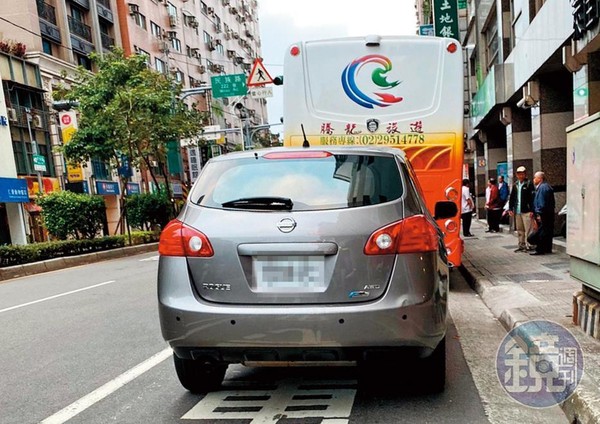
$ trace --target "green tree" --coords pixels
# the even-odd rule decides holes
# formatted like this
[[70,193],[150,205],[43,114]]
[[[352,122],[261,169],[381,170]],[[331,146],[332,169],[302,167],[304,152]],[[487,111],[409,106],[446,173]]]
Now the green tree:
[[102,228],[105,218],[105,208],[104,199],[100,196],[91,196],[64,191],[59,191],[40,197],[37,202],[42,208],[42,215],[46,227],[53,236],[59,239],[64,240],[69,238],[82,239],[80,238],[93,239],[97,235]]
[[142,229],[152,229],[163,228],[170,218],[170,213],[171,207],[170,200],[164,191],[159,192],[138,194],[128,197],[126,201],[127,213],[127,218],[130,225],[135,228]]
[[66,99],[79,102],[80,117],[77,130],[70,142],[63,146],[63,151],[69,162],[76,163],[95,158],[113,163],[116,167],[121,166],[122,155],[126,155],[133,166],[142,167],[149,171],[157,187],[159,185],[150,165],[150,160],[156,160],[164,175],[168,175],[166,165],[167,143],[170,141],[193,137],[200,133],[206,115],[195,108],[195,104],[190,107],[179,98],[181,86],[175,83],[171,77],[148,68],[145,55],[136,55],[125,57],[122,50],[116,48],[110,53],[103,56],[93,53],[89,56],[98,68],[96,74],[80,68],[75,78],[76,83],[65,95]]

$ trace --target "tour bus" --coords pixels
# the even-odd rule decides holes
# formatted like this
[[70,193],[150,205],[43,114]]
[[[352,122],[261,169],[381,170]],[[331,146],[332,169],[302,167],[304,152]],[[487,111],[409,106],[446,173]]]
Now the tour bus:
[[[353,37],[299,42],[291,45],[285,53],[284,68],[284,146],[306,145],[305,138],[311,147],[338,145],[384,145],[404,149],[418,178],[428,207],[432,214],[435,203],[441,200],[455,201],[460,212],[460,204],[463,158],[463,63],[460,43],[453,39],[421,36],[371,36]],[[453,266],[460,266],[463,244],[460,234],[460,213],[450,219],[437,220],[444,234],[449,260]]]

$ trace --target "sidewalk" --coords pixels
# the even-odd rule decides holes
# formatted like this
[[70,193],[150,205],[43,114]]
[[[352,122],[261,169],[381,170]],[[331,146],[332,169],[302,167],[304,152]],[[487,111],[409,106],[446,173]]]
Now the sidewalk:
[[531,256],[526,252],[513,252],[517,245],[517,237],[510,232],[507,226],[502,226],[502,233],[485,233],[486,226],[484,222],[475,220],[472,225],[472,232],[476,237],[465,238],[465,251],[461,271],[489,309],[508,331],[526,321],[541,319],[555,322],[569,330],[579,342],[584,355],[584,376],[574,394],[560,405],[570,422],[583,423],[600,423],[600,341],[588,336],[572,322],[573,306],[573,294],[581,289],[581,284],[570,278],[569,269],[569,257],[565,252],[565,243],[557,239],[552,255]]

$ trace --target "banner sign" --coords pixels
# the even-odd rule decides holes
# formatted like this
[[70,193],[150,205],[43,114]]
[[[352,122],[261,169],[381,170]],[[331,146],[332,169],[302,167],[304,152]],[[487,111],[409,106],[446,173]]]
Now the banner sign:
[[0,203],[14,203],[29,202],[29,195],[27,185],[27,181],[23,179],[13,178],[0,178]]
[[[59,120],[63,144],[69,143],[78,127],[77,122],[76,111],[71,110],[67,111],[59,111]],[[69,182],[83,181],[84,177],[83,169],[81,165],[77,165],[67,164],[67,178]]]
[[458,40],[459,36],[458,13],[457,0],[434,0],[434,19],[435,35],[441,37],[453,38]]

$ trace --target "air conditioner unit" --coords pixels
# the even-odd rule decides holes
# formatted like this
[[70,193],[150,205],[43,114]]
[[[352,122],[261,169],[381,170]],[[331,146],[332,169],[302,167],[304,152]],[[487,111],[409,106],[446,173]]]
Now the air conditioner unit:
[[214,42],[212,41],[206,43],[207,47],[210,51],[214,51],[216,48],[216,46]]
[[151,166],[156,168],[157,166],[158,168],[158,162],[155,160],[151,160],[150,162]]
[[232,36],[233,36],[234,39],[238,39],[239,38],[239,34],[237,32],[233,32]]
[[14,122],[15,122],[18,120],[17,113],[16,109],[12,108],[8,108],[7,111],[7,113],[9,121]]
[[234,15],[236,15],[238,12],[236,8],[237,7],[230,7],[229,10],[230,13]]
[[212,7],[208,7],[207,9],[207,13],[210,15],[214,15],[214,8]]
[[214,43],[217,45],[221,45],[222,43],[220,39],[214,39]]
[[167,31],[166,34],[168,39],[171,40],[176,39],[177,37],[177,32],[175,31]]
[[246,29],[245,32],[246,36],[247,36],[252,39],[253,37],[253,36],[252,32],[248,29]]
[[137,4],[133,3],[128,3],[129,10],[129,14],[133,16],[134,16],[139,13],[139,7]]
[[206,66],[202,65],[199,65],[198,67],[198,71],[201,75],[202,74],[206,73]]
[[222,0],[222,5],[224,6],[228,6],[230,4],[230,0]]
[[220,33],[221,31],[221,27],[219,23],[214,23],[214,28],[215,32]]
[[199,49],[197,48],[192,48],[191,50],[190,48],[190,53],[191,57],[193,57],[197,58],[199,55]]
[[239,65],[244,63],[244,58],[240,56],[239,56],[235,58],[235,63]]
[[226,31],[224,34],[224,38],[228,40],[231,39],[231,31]]
[[169,15],[169,26],[173,28],[177,26],[177,16],[175,15]]
[[238,15],[236,18],[239,23],[244,23],[246,21],[245,17],[241,16],[243,15]]
[[234,59],[236,56],[236,52],[233,50],[227,50],[227,57],[230,59]]
[[161,40],[158,43],[158,50],[161,52],[168,52],[170,48],[170,44],[167,41]]

